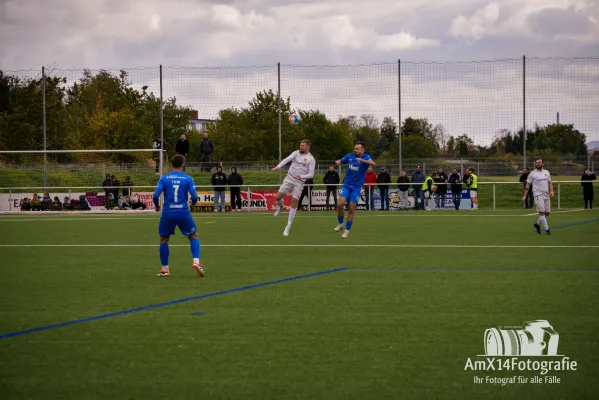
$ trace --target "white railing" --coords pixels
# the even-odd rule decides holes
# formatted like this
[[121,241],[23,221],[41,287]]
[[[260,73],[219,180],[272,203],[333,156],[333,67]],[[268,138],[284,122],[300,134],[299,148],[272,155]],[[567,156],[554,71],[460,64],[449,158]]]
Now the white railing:
[[[51,199],[57,196],[61,202],[63,196],[72,199],[73,195],[78,196],[94,193],[102,194],[95,199],[106,198],[105,193],[117,190],[121,191],[126,190],[134,197],[143,197],[145,203],[149,208],[153,208],[151,197],[156,187],[155,185],[140,186],[63,186],[45,187],[39,186],[17,187],[0,187],[0,212],[13,212],[19,210],[19,202],[25,197],[29,197],[34,193],[38,194],[51,193]],[[337,193],[343,184],[330,184],[319,183],[305,185],[306,191],[310,193],[304,200],[301,205],[306,207],[310,211],[314,208],[322,208],[322,204],[313,203],[314,192],[319,190],[324,192],[323,188],[334,186],[338,188]],[[498,181],[496,182],[478,182],[479,189],[483,188],[483,200],[488,201],[489,194],[485,192],[491,185],[493,209],[497,209],[497,188],[506,185],[519,185],[523,190],[523,182],[512,182]],[[279,189],[279,184],[252,184],[231,186],[227,185],[224,189],[228,193],[232,187],[240,188],[246,196],[251,196],[253,192]],[[581,205],[583,203],[582,190],[580,184],[584,181],[576,180],[553,181],[558,210],[562,205],[562,184],[576,184],[580,190]],[[215,190],[213,185],[196,185],[196,190],[204,196],[209,196]],[[377,194],[380,199],[380,192],[376,187],[387,186],[391,189],[397,189],[399,183],[374,183],[373,195]],[[521,198],[511,192],[509,200],[521,202]],[[422,183],[408,183],[411,187],[424,185]],[[444,202],[450,201],[451,193],[445,196]],[[446,183],[450,193],[452,183]],[[316,196],[321,197],[325,195],[317,192]],[[466,186],[462,185],[462,191],[467,190]],[[119,193],[122,198],[126,196]],[[505,195],[500,197],[505,200]],[[95,207],[103,207],[96,204]],[[413,203],[413,194],[411,197]],[[4,203],[8,202],[8,206]]]

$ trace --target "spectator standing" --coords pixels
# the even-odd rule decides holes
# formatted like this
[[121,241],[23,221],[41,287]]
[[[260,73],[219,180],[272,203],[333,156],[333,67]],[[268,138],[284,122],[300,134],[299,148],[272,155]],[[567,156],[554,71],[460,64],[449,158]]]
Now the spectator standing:
[[337,186],[340,182],[340,178],[334,166],[330,166],[329,170],[326,173],[323,178],[323,182],[326,186],[326,210],[329,210],[329,198],[332,193],[336,210],[337,207],[337,192],[340,188]]
[[[152,153],[155,161],[155,166],[156,164],[155,170],[156,174],[160,175],[160,151],[156,151]],[[157,150],[162,148],[164,150],[162,147],[162,142],[159,137],[156,137],[153,142],[152,147],[153,149]]]
[[117,199],[118,201],[119,194],[120,188],[119,190],[120,185],[120,181],[117,179],[115,175],[111,175],[111,186],[115,187],[112,189],[111,190],[112,195],[113,193],[113,197],[116,203]]
[[[524,208],[527,209],[532,209],[533,207],[533,198],[534,200],[532,187],[531,187],[524,202]],[[525,167],[521,176],[520,177],[519,182],[523,184],[523,192],[525,189],[526,185],[528,176],[530,172],[530,170],[529,169]]]
[[112,184],[112,183],[110,174],[106,174],[102,185],[105,195],[105,202],[106,202],[109,196],[109,195],[112,191],[113,190],[108,188],[113,185]]
[[123,187],[122,194],[125,197],[130,196],[132,191],[131,186],[132,188],[133,184],[130,178],[130,176],[126,176],[122,184]]
[[389,211],[389,190],[391,181],[391,177],[384,167],[381,167],[380,172],[377,178],[378,187],[380,192],[381,202],[381,211]]
[[473,167],[468,167],[464,176],[464,181],[469,191],[472,202],[472,209],[478,209],[478,199],[477,186],[478,178],[474,171]]
[[[217,172],[212,175],[211,182],[213,186],[215,198],[214,203],[214,212],[221,211],[221,212],[226,210],[225,195],[225,191],[227,183],[227,177],[222,171],[222,167],[217,167]],[[219,209],[219,204],[221,208]]]
[[438,209],[445,209],[445,199],[447,192],[447,177],[442,166],[438,167],[436,183],[437,187],[436,194],[436,204]]
[[425,210],[431,210],[432,204],[432,198],[436,188],[434,185],[434,180],[436,177],[436,173],[433,173],[430,177],[426,177],[422,186],[422,203]]
[[[421,208],[424,209],[424,195],[422,185],[425,181],[426,177],[420,166],[417,167],[411,178],[413,190],[414,190],[414,208],[417,210]],[[419,205],[419,201],[421,202]]]
[[596,175],[588,168],[586,168],[581,178],[581,184],[583,188],[583,196],[586,210],[588,205],[591,210],[592,208],[592,203],[594,198],[594,194],[593,181],[596,180]]
[[231,167],[231,173],[228,178],[228,182],[230,189],[230,199],[231,209],[233,212],[237,211],[241,211],[242,207],[241,189],[241,185],[243,185],[243,179],[241,175],[237,171],[236,167]]
[[364,185],[365,187],[365,192],[366,210],[374,210],[374,195],[373,197],[374,188],[376,184],[378,179],[376,173],[372,171],[372,167],[369,167],[367,171]]
[[313,178],[307,178],[305,182],[302,192],[298,201],[298,210],[302,210],[301,205],[304,197],[308,196],[308,210],[312,209],[311,208],[311,200],[312,196],[311,195],[313,187],[312,186],[314,182],[313,183]]
[[202,167],[202,171],[209,172],[211,168],[209,164],[211,162],[214,149],[213,142],[208,138],[208,133],[204,133],[203,138],[200,144],[201,157]]
[[402,170],[400,175],[397,180],[399,193],[399,201],[400,209],[409,209],[409,202],[408,198],[410,183],[410,179],[407,175],[407,171]]
[[183,171],[187,170],[186,169],[186,162],[187,160],[190,147],[189,141],[187,140],[186,135],[181,135],[180,139],[178,140],[176,144],[175,149],[176,154],[181,155],[184,157]]
[[452,200],[455,208],[455,210],[459,210],[460,205],[461,201],[462,183],[462,179],[460,173],[458,173],[456,168],[453,168],[449,177],[448,176],[448,181],[451,185]]

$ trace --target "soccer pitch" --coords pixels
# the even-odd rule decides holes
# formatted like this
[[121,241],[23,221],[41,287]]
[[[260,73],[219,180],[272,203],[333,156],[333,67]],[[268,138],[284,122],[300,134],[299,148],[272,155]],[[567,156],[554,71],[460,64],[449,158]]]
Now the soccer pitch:
[[[201,280],[193,270],[187,239],[178,234],[171,239],[171,278],[158,278],[158,213],[135,215],[40,215],[0,216],[0,245],[2,272],[0,283],[0,395],[1,399],[119,399],[123,398],[264,399],[394,399],[595,398],[599,388],[599,211],[563,210],[548,217],[552,235],[538,235],[532,226],[536,219],[529,210],[477,211],[358,213],[349,239],[343,241],[333,229],[337,223],[334,212],[299,212],[289,237],[282,236],[288,215],[237,213],[194,214],[202,246],[201,259],[208,275]],[[538,360],[576,361],[576,370],[546,372],[505,368],[474,371],[466,368],[468,360],[486,362],[484,336],[486,329],[519,325],[532,320],[547,320],[559,335],[558,357],[518,357],[519,361]]]

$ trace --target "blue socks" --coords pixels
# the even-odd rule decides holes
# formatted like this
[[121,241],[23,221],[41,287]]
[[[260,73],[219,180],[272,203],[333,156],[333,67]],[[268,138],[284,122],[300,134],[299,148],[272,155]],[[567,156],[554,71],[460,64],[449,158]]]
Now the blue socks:
[[348,232],[351,228],[353,224],[353,221],[348,221],[347,220],[346,229]]
[[161,265],[164,267],[168,266],[169,254],[170,252],[168,243],[160,243],[159,251],[160,255]]
[[190,240],[190,246],[192,257],[192,258],[197,259],[201,258],[200,257],[200,242],[198,238],[194,238]]
[[344,218],[344,216],[338,216],[338,222],[339,224],[343,224]]

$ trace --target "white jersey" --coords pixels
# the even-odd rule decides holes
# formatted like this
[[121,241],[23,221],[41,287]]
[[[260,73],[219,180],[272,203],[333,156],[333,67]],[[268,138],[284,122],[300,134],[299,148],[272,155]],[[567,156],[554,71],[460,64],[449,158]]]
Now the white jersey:
[[314,157],[310,153],[304,154],[300,153],[300,151],[296,150],[290,155],[279,163],[277,167],[281,168],[282,167],[290,162],[292,162],[287,175],[297,180],[296,176],[300,176],[301,180],[305,182],[308,179],[313,178],[316,163]]
[[544,169],[540,170],[535,169],[528,174],[527,183],[531,184],[534,198],[541,195],[549,196],[549,184],[551,181],[550,172]]

